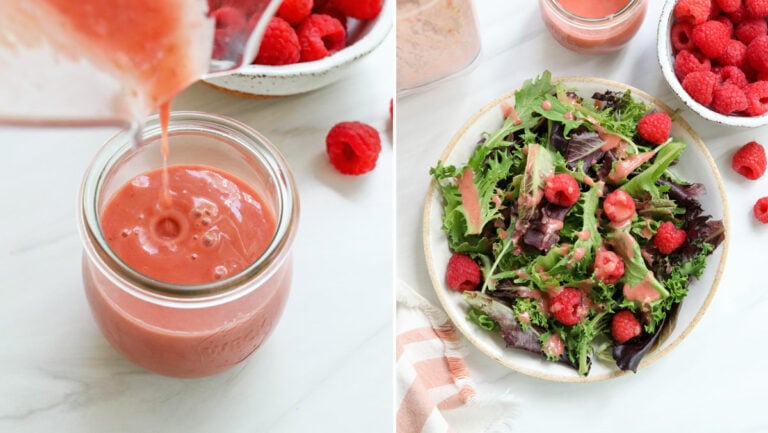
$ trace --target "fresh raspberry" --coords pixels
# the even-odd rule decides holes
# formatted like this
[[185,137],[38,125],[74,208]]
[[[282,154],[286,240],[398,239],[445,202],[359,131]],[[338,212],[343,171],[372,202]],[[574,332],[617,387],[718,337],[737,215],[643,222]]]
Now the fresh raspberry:
[[748,102],[748,107],[744,110],[746,115],[751,116],[759,116],[768,112],[768,81],[756,81],[756,82],[748,84],[744,89]]
[[295,63],[299,61],[301,48],[297,34],[288,22],[279,17],[273,17],[270,21],[266,29],[256,58],[254,63],[265,65],[283,65]]
[[318,14],[322,14],[331,16],[337,19],[342,25],[346,30],[348,27],[348,20],[347,15],[342,12],[336,7],[334,6],[332,2],[327,2],[320,7],[316,7],[313,9],[313,13]]
[[719,7],[722,12],[729,13],[737,11],[742,4],[742,0],[715,0],[715,2]]
[[544,193],[548,202],[563,207],[570,207],[578,201],[580,194],[580,190],[577,181],[569,174],[563,173],[550,176],[546,181]]
[[759,72],[768,72],[768,35],[766,36],[761,36],[754,39],[747,47],[746,58],[748,63]]
[[326,139],[326,148],[331,162],[338,171],[344,174],[357,175],[374,170],[381,147],[380,137],[377,131],[370,126],[359,122],[341,122],[333,127],[328,133]]
[[732,159],[732,168],[738,173],[750,180],[757,180],[766,172],[766,154],[762,145],[752,140],[737,150]]
[[710,71],[711,69],[711,61],[698,51],[694,51],[682,50],[676,55],[674,68],[676,76],[682,81],[689,73],[695,72]]
[[671,35],[671,43],[676,53],[683,50],[691,51],[696,49],[691,37],[693,29],[693,25],[688,22],[676,22],[672,27],[670,37]]
[[725,25],[728,30],[728,37],[729,39],[733,37],[734,33],[734,27],[735,29],[733,22],[726,15],[718,14],[718,15],[710,19],[716,21],[717,21]]
[[758,199],[753,208],[753,212],[755,216],[760,222],[764,224],[768,223],[768,197],[763,197]]
[[475,290],[481,281],[482,277],[479,265],[471,258],[467,255],[461,254],[453,254],[450,258],[447,266],[446,275],[446,281],[450,289],[457,291],[462,291]]
[[594,271],[595,279],[607,284],[614,284],[620,280],[624,273],[624,262],[617,254],[601,246],[597,251],[594,263]]
[[682,85],[684,89],[694,100],[703,105],[708,106],[712,101],[713,94],[719,77],[714,73],[710,71],[701,71],[699,72],[692,72],[685,76]]
[[653,239],[653,243],[660,253],[667,255],[670,254],[676,250],[685,242],[686,237],[686,233],[684,230],[677,228],[671,221],[664,221],[659,227]]
[[298,25],[312,13],[313,4],[313,0],[283,0],[276,14],[278,17],[282,18],[294,26]]
[[302,23],[298,29],[298,36],[301,47],[301,61],[311,61],[320,59],[332,54],[344,48],[346,44],[346,30],[338,20],[330,16],[321,14],[313,14]]
[[746,19],[748,19],[746,10],[744,7],[743,2],[735,11],[727,14],[731,21],[736,25],[740,24],[742,22]]
[[723,53],[730,38],[730,30],[726,25],[718,21],[711,20],[694,26],[691,37],[694,42],[704,55],[711,59],[719,57]]
[[768,34],[768,24],[764,18],[747,18],[736,26],[734,31],[736,38],[748,46],[755,38]]
[[316,13],[322,13],[320,12],[329,2],[329,0],[314,0],[313,3],[313,12]]
[[752,17],[760,18],[768,16],[768,0],[744,0],[743,3],[745,8],[748,15]]
[[743,90],[734,84],[723,84],[714,90],[711,108],[718,113],[726,115],[745,110],[748,105],[748,101]]
[[613,338],[617,343],[622,344],[631,339],[641,334],[642,330],[641,326],[638,320],[632,312],[628,310],[622,310],[614,314],[611,323],[611,333]]
[[246,24],[245,16],[236,8],[225,6],[213,11],[211,15],[215,20],[216,29],[226,29],[232,31],[243,31]]
[[709,17],[711,9],[711,0],[680,0],[675,6],[673,11],[674,15],[678,20],[690,22],[695,25],[705,22]]
[[587,315],[588,310],[583,301],[583,295],[581,291],[574,288],[564,287],[550,300],[549,309],[555,319],[565,325],[574,325],[582,320]]
[[383,0],[331,0],[332,4],[347,16],[363,20],[368,20],[376,18],[381,10],[383,5]]
[[742,89],[749,83],[743,71],[739,68],[735,66],[726,66],[719,69],[717,73],[720,79],[720,84],[733,84]]
[[664,112],[654,112],[643,116],[638,123],[637,128],[637,132],[640,137],[649,142],[655,144],[661,144],[667,141],[670,134],[672,123],[670,116]]
[[746,59],[746,54],[747,48],[745,44],[738,40],[732,39],[728,41],[724,50],[718,58],[719,64],[726,66],[735,66],[740,68],[743,66]]
[[708,16],[708,20],[713,20],[717,18],[717,17],[721,15],[721,10],[718,4],[715,0],[711,0],[710,3],[710,11]]
[[606,196],[603,205],[603,211],[610,221],[616,224],[622,224],[629,221],[634,218],[636,209],[634,201],[628,193],[622,190],[615,190]]

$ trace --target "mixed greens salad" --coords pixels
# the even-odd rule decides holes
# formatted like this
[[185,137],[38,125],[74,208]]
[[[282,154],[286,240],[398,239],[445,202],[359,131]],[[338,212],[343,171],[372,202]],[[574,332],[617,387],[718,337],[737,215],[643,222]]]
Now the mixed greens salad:
[[[541,76],[527,82],[515,93],[514,106],[502,106],[506,119],[499,130],[483,134],[465,166],[447,166],[440,162],[430,170],[441,196],[443,207],[443,227],[451,252],[469,255],[481,267],[481,280],[476,289],[461,293],[469,308],[467,319],[490,332],[499,332],[509,347],[523,349],[574,367],[582,375],[587,375],[595,356],[616,364],[619,369],[635,371],[687,294],[689,283],[703,273],[707,257],[724,239],[724,225],[704,213],[697,199],[704,186],[683,181],[669,170],[687,145],[672,138],[661,144],[652,144],[637,136],[637,122],[653,108],[626,92],[607,91],[586,97],[553,82],[547,70]],[[567,325],[556,319],[550,310],[552,297],[566,287],[582,291],[584,313],[578,323]],[[571,206],[557,206],[543,197],[546,179],[565,172],[578,181],[578,200]],[[617,189],[630,194],[636,209],[630,220],[620,226],[605,217],[604,198]],[[595,257],[601,249],[615,252],[623,260],[624,274],[613,284],[595,277]],[[652,241],[660,225],[667,220],[686,232],[685,242],[671,254],[661,254]],[[611,337],[611,321],[615,313],[629,309],[642,325],[640,334],[620,344]],[[654,296],[627,296],[633,289],[642,286]]]

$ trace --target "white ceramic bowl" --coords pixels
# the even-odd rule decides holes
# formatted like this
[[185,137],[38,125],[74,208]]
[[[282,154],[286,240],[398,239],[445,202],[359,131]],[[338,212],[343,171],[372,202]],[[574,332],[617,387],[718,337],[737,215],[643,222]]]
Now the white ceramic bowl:
[[768,113],[761,116],[754,117],[723,115],[697,102],[689,96],[674,73],[674,57],[670,34],[674,19],[673,10],[677,0],[667,0],[663,8],[658,27],[657,44],[657,55],[663,76],[676,95],[693,111],[705,119],[729,126],[748,127],[756,127],[768,124]]
[[[616,366],[594,358],[589,376],[579,376],[576,370],[563,364],[546,361],[541,356],[516,349],[507,348],[499,333],[487,332],[466,319],[468,306],[459,293],[448,288],[445,282],[445,270],[451,254],[446,236],[442,230],[442,208],[440,195],[432,181],[428,190],[423,217],[423,243],[428,272],[437,295],[443,307],[455,325],[470,342],[483,353],[505,366],[521,373],[547,380],[567,382],[592,382],[616,377],[627,373]],[[707,266],[701,278],[691,283],[688,296],[683,300],[676,319],[662,333],[656,344],[644,357],[639,368],[644,368],[677,346],[693,329],[704,313],[712,299],[724,268],[729,238],[727,202],[723,184],[716,166],[705,145],[685,121],[679,118],[673,121],[672,136],[688,144],[673,171],[683,179],[704,184],[706,192],[699,199],[705,213],[723,221],[727,237],[707,259]],[[501,106],[505,103],[514,104],[514,92],[510,92],[489,103],[462,126],[450,142],[441,157],[445,165],[463,165],[472,153],[482,133],[497,130],[504,122]],[[633,96],[653,105],[657,110],[673,113],[670,108],[642,91],[620,83],[588,77],[559,78],[566,87],[577,89],[579,94],[587,97],[598,91],[612,90],[619,91],[631,90]]]
[[381,44],[391,30],[395,7],[395,0],[384,0],[381,13],[373,20],[365,21],[350,21],[348,46],[336,53],[320,60],[280,66],[258,65],[249,65],[229,74],[202,80],[207,84],[227,92],[249,96],[283,96],[303,93],[318,89],[341,79],[350,67],[370,53]]

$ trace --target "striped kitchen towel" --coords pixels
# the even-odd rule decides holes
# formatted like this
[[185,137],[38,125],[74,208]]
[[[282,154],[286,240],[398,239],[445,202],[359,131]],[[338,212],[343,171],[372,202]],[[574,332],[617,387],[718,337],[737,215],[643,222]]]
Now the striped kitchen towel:
[[435,307],[402,281],[397,288],[396,387],[396,419],[397,433],[496,433],[513,431],[512,426],[516,403],[514,398],[507,393],[499,396],[478,395],[464,360],[465,344],[444,311]]

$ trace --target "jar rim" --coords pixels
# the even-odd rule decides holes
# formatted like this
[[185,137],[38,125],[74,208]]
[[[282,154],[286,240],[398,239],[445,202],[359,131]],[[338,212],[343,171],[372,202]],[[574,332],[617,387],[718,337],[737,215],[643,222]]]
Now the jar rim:
[[580,16],[571,12],[561,5],[559,0],[546,0],[555,7],[558,12],[568,19],[580,22],[586,24],[602,24],[625,15],[632,10],[632,8],[639,4],[644,0],[630,0],[619,10],[611,14],[601,17],[593,18]]
[[[286,254],[293,240],[299,209],[298,194],[293,176],[286,161],[275,146],[264,136],[252,128],[234,119],[214,114],[191,111],[175,111],[170,114],[168,130],[169,135],[180,132],[225,130],[230,141],[262,163],[276,192],[275,233],[264,252],[252,263],[239,272],[223,279],[201,284],[183,284],[171,283],[149,277],[132,268],[120,258],[108,244],[101,227],[99,203],[100,194],[110,170],[129,152],[137,146],[160,138],[160,123],[158,114],[148,117],[140,131],[121,131],[110,138],[100,149],[87,170],[80,190],[80,227],[87,254],[95,253],[97,259],[134,286],[140,288],[145,296],[171,297],[175,300],[185,299],[209,299],[229,296],[244,284],[260,277],[267,278]],[[93,251],[89,251],[88,245],[93,246]]]

